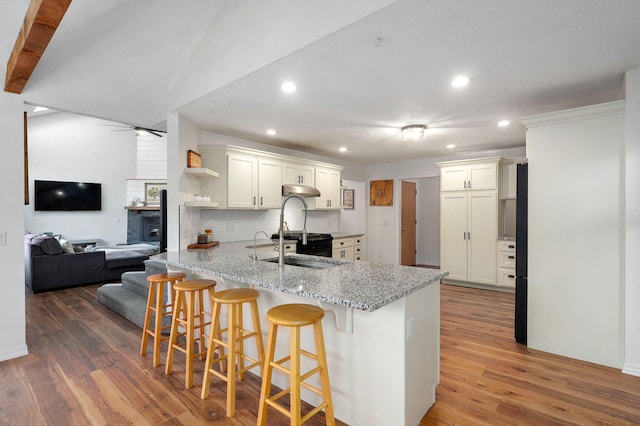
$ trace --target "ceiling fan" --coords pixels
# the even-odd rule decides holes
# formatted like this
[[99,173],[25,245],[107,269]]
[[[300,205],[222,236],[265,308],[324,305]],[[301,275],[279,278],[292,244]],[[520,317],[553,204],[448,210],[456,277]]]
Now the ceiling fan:
[[138,136],[151,135],[158,137],[163,137],[166,131],[157,130],[143,127],[139,126],[127,125],[122,125],[102,124],[104,125],[114,127],[119,127],[120,129],[113,131],[127,131],[134,130]]

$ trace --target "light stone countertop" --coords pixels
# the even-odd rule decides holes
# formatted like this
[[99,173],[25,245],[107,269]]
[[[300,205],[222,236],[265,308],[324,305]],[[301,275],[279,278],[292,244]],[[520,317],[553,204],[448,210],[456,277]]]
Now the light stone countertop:
[[[281,271],[277,263],[254,260],[249,256],[253,254],[253,240],[223,243],[211,249],[187,250],[158,254],[150,258],[171,266],[203,273],[234,281],[334,304],[371,312],[406,296],[448,275],[448,271],[359,261],[353,262],[346,262],[331,268],[318,270],[287,265]],[[295,254],[296,257],[312,258],[328,262],[339,262],[335,259]],[[271,240],[263,239],[256,242],[257,246],[271,244]],[[277,252],[274,253],[268,257],[277,257]]]

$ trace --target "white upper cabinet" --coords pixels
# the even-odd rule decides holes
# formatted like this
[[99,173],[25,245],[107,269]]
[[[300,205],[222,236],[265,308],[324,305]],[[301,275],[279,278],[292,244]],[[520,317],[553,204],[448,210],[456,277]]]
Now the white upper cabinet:
[[282,165],[282,184],[288,184],[314,186],[314,167],[310,165],[287,163]]
[[340,179],[341,175],[340,170],[334,169],[316,168],[315,179],[315,186],[321,193],[320,197],[315,197],[315,209],[338,209],[341,207],[340,200]]
[[258,158],[239,154],[228,154],[228,208],[235,208],[252,209],[257,208],[258,168]]
[[263,209],[280,208],[282,196],[282,166],[280,162],[272,159],[258,158],[258,208]]
[[497,189],[497,182],[499,158],[494,159],[486,159],[486,162],[458,162],[454,164],[442,163],[437,163],[441,168],[441,191],[489,190]]
[[307,198],[309,208],[340,209],[340,176],[342,168],[336,165],[307,160],[230,145],[200,145],[199,149],[204,167],[219,171],[219,179],[207,179],[201,190],[204,194],[209,194],[217,200],[221,209],[281,209],[283,183],[301,185],[316,186],[316,168],[327,171],[321,174],[322,188],[318,188],[324,196],[321,207],[315,203],[314,198]]

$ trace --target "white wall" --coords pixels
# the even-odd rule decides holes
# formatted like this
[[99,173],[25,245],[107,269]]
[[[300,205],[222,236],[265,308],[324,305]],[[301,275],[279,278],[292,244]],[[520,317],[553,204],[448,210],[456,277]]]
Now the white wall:
[[418,264],[435,265],[440,265],[440,177],[429,177],[417,180],[417,230],[416,228],[417,240],[416,244],[417,252],[417,257],[416,261]]
[[0,233],[5,244],[0,244],[0,268],[3,277],[0,291],[0,361],[27,355],[25,315],[25,302],[23,246],[24,224],[23,206],[24,202],[23,183],[23,133],[22,98],[16,95],[0,92],[0,129],[2,129],[2,149],[0,175]]
[[625,266],[625,360],[623,368],[624,372],[640,376],[640,278],[640,215],[640,191],[638,191],[638,182],[640,182],[640,68],[626,73],[626,109],[625,116],[626,158],[625,177],[626,183],[625,206],[625,235],[626,239]]
[[624,218],[624,102],[617,102],[527,118],[524,122],[527,127],[527,154],[529,167],[528,236],[528,347],[618,368],[622,367],[624,350],[623,291]]
[[[35,233],[48,231],[59,234],[70,240],[98,238],[108,245],[126,242],[126,212],[124,207],[127,203],[127,188],[126,179],[136,177],[136,136],[134,131],[114,131],[114,123],[89,117],[60,112],[29,118],[28,123],[29,165],[31,201],[24,209],[25,230]],[[33,199],[33,180],[52,180],[93,182],[102,184],[102,211],[94,212],[34,212]]]

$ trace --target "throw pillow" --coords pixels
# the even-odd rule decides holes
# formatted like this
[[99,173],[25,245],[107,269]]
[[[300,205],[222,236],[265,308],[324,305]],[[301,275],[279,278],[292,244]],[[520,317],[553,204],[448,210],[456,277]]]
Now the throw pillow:
[[62,248],[64,253],[75,253],[73,246],[70,242],[62,238],[60,238],[59,241],[59,243]]
[[42,251],[46,254],[51,255],[55,255],[62,254],[63,250],[60,244],[56,239],[48,237],[36,237],[32,239],[32,244],[39,246]]

